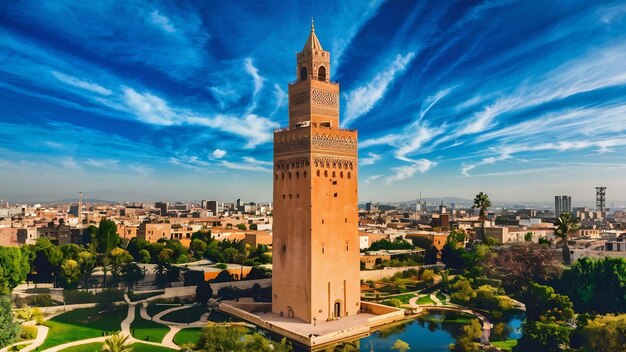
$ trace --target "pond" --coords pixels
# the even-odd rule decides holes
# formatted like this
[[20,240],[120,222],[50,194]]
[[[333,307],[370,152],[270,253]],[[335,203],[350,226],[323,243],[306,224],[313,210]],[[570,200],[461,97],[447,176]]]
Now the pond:
[[[350,345],[345,347],[333,346],[322,351],[343,351],[380,352],[393,351],[391,347],[395,341],[399,339],[409,344],[411,351],[430,352],[450,352],[449,345],[454,344],[464,325],[468,323],[475,316],[454,312],[441,312],[432,312],[426,315],[374,332],[369,336],[353,341],[345,342],[339,345]],[[521,335],[521,324],[525,315],[516,313],[500,320],[509,327],[501,338],[518,339]]]

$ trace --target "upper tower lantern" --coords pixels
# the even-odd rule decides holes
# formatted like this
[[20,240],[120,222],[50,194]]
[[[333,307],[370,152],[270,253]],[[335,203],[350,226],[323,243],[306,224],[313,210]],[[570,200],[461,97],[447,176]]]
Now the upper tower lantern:
[[314,21],[312,19],[311,30],[309,37],[304,46],[301,52],[297,53],[297,73],[298,81],[317,80],[326,82],[330,82],[330,52],[323,50],[322,46],[315,33]]
[[335,128],[339,128],[339,84],[330,81],[330,53],[323,50],[322,46],[316,35],[314,25],[312,21],[310,34],[301,52],[296,54],[297,64],[296,72],[297,80],[289,85],[289,128],[306,126]]

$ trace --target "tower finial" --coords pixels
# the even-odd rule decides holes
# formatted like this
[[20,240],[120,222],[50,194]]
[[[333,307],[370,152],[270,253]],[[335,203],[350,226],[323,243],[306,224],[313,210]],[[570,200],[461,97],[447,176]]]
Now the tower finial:
[[315,31],[314,26],[314,19],[312,15],[311,24],[311,32],[314,32]]

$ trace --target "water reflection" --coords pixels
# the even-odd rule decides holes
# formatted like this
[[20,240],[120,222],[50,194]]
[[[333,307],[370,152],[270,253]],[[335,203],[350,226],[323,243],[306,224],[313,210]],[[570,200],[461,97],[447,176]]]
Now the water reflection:
[[[381,352],[392,351],[391,347],[395,341],[399,339],[410,344],[411,351],[430,352],[449,352],[451,344],[456,342],[455,338],[461,333],[463,326],[469,322],[474,316],[462,313],[443,312],[433,312],[405,322],[390,326],[384,329],[374,332],[369,336],[357,340],[344,342],[315,351],[332,352],[350,352],[354,351],[369,352]],[[493,335],[492,341],[498,340],[517,339],[521,336],[521,324],[524,317],[523,313],[509,314],[498,321],[494,325],[500,324],[496,332],[492,331]]]

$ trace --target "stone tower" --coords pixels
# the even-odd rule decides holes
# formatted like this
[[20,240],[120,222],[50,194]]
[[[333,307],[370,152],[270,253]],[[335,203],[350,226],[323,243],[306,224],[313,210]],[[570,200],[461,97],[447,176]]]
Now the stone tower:
[[289,127],[274,133],[273,241],[273,290],[272,311],[286,317],[299,319],[312,324],[356,314],[360,308],[360,290],[357,189],[357,131],[339,129],[339,84],[331,81],[330,53],[323,50],[312,25],[310,35],[302,51],[296,55],[297,63],[297,80],[289,84]]

